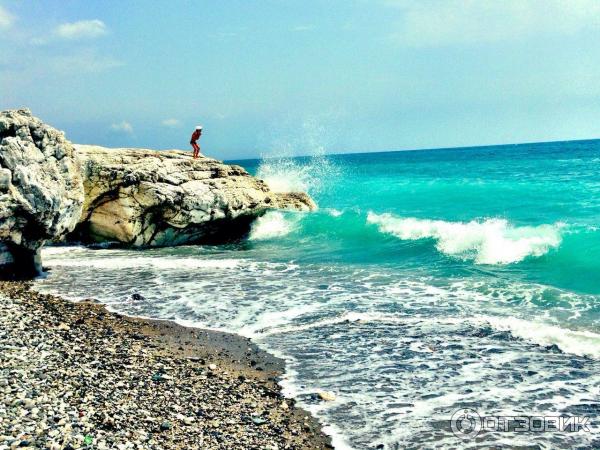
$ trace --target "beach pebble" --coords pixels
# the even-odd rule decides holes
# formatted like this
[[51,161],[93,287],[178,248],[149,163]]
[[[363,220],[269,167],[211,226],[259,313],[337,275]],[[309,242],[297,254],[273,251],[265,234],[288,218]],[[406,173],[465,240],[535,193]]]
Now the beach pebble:
[[329,391],[318,391],[317,394],[320,399],[326,401],[333,401],[336,399],[336,395],[333,392]]
[[259,416],[253,416],[252,415],[251,420],[255,425],[261,425],[266,423],[267,421],[267,420]]

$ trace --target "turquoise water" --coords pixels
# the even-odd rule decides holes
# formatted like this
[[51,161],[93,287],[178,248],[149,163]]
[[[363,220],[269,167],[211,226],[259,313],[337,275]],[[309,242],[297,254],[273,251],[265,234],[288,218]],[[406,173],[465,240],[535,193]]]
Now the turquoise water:
[[[140,251],[55,248],[45,250],[44,262],[53,269],[48,277],[38,282],[38,288],[79,299],[92,296],[125,313],[179,320],[183,323],[242,333],[288,361],[288,372],[282,382],[286,393],[295,397],[322,420],[338,448],[439,448],[509,446],[598,448],[597,428],[592,432],[535,434],[508,432],[488,432],[473,440],[461,440],[450,431],[449,420],[455,410],[469,406],[483,415],[587,415],[596,426],[600,409],[600,152],[600,140],[491,147],[274,159],[236,162],[267,181],[274,190],[308,190],[320,206],[312,213],[270,212],[256,222],[247,240],[237,244],[218,247],[191,246]],[[323,403],[312,399],[317,390],[335,391],[336,401]],[[143,299],[133,300],[132,293],[142,293]]]
[[[512,277],[593,294],[600,293],[600,146],[598,141],[538,144],[350,155],[329,157],[328,164],[335,169],[326,168],[315,195],[322,211],[304,219],[302,226],[285,238],[289,243],[308,238],[310,246],[299,248],[294,257],[311,262],[321,258],[334,261],[382,264],[412,264],[441,272],[442,276],[465,276],[464,271],[480,271],[501,277]],[[478,264],[474,255],[482,242],[478,240],[463,251],[438,251],[436,237],[423,239],[393,239],[409,227],[409,223],[386,221],[394,229],[385,234],[374,223],[385,224],[386,220],[368,222],[368,212],[378,215],[389,214],[398,219],[414,218],[420,220],[412,234],[426,233],[428,222],[436,220],[451,224],[489,221],[480,231],[475,224],[462,228],[468,241],[473,233],[484,233],[483,244],[500,245],[505,236],[510,241],[531,238],[523,255],[516,248],[513,254],[501,255],[501,249],[492,249],[488,264]],[[301,174],[302,183],[295,183],[310,189],[311,181],[322,174]],[[239,162],[255,174],[261,161]],[[457,229],[449,229],[450,238],[459,246],[462,237],[456,235]],[[311,167],[311,161],[299,159],[296,164]],[[490,220],[508,221],[496,229]],[[329,213],[333,209],[344,213],[333,218]],[[555,233],[560,242],[555,245],[553,239]],[[261,174],[270,175],[263,167]],[[515,263],[509,267],[501,262]]]

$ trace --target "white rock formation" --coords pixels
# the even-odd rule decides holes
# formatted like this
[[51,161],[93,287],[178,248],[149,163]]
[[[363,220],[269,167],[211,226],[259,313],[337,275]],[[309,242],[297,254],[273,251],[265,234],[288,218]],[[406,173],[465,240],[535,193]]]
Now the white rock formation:
[[79,233],[83,239],[99,242],[111,241],[134,246],[153,246],[176,245],[201,242],[219,242],[237,238],[243,235],[252,220],[268,209],[279,208],[291,208],[299,210],[311,210],[316,206],[307,195],[302,193],[278,194],[271,192],[264,182],[251,176],[242,167],[227,165],[210,158],[192,159],[191,153],[174,150],[162,151],[139,149],[115,149],[85,145],[75,145],[77,156],[81,162],[85,191],[85,200]]
[[251,176],[242,167],[227,165],[210,158],[192,159],[190,152],[135,149],[110,149],[96,146],[74,145],[65,139],[63,133],[44,124],[27,110],[13,110],[0,113],[0,276],[10,269],[30,276],[42,270],[38,250],[46,242],[73,239],[89,242],[114,242],[129,246],[161,246],[200,243],[222,242],[243,237],[254,219],[269,209],[313,210],[317,207],[306,193],[274,194],[264,182]]
[[12,263],[23,273],[35,273],[41,270],[39,255],[39,249],[48,240],[59,238],[73,230],[80,219],[84,197],[83,185],[78,164],[73,155],[73,148],[70,142],[66,140],[62,132],[42,123],[39,119],[34,118],[29,110],[14,110],[0,113],[0,245],[0,261]]

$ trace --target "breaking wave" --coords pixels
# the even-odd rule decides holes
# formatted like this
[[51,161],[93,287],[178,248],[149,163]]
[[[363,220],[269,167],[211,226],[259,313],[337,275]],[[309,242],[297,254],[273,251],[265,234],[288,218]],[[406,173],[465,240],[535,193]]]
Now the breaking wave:
[[560,230],[565,226],[559,223],[551,225],[527,226],[514,226],[504,219],[487,219],[483,221],[458,222],[396,217],[391,214],[377,214],[370,212],[367,218],[367,222],[377,225],[380,232],[390,234],[403,240],[435,239],[437,250],[445,254],[463,259],[473,260],[478,264],[507,264],[519,262],[529,256],[538,257],[544,255],[551,249],[559,247],[562,239]]
[[283,213],[278,211],[270,211],[258,219],[253,223],[249,237],[250,240],[256,241],[273,239],[285,236],[292,232],[296,227],[296,221],[289,218]]

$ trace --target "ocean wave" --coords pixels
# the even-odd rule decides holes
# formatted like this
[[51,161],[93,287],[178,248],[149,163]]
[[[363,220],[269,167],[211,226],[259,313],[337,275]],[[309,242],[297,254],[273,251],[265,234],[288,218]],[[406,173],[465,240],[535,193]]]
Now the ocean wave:
[[250,240],[255,241],[267,240],[282,237],[287,235],[296,229],[297,221],[292,219],[281,212],[277,211],[271,211],[259,218],[253,223],[249,237]]
[[391,214],[377,214],[370,212],[367,218],[367,222],[377,225],[380,232],[390,234],[404,240],[435,239],[438,251],[451,256],[472,260],[478,264],[506,264],[518,262],[530,256],[538,257],[559,246],[562,240],[561,229],[565,226],[560,223],[550,225],[528,226],[513,226],[507,220],[494,218],[481,221],[459,222],[396,217]]

